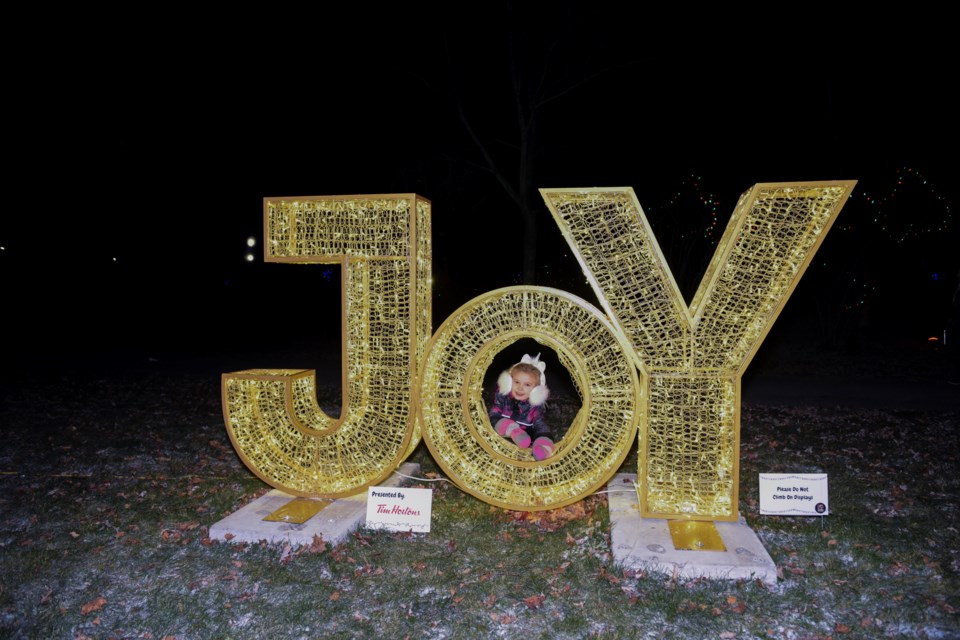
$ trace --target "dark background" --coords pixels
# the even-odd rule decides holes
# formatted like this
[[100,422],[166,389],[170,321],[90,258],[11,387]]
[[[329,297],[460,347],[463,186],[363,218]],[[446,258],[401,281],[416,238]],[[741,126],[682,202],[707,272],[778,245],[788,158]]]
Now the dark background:
[[[451,12],[337,9],[310,16],[58,16],[54,25],[24,25],[30,43],[8,62],[6,204],[0,229],[6,372],[61,366],[139,367],[172,360],[203,359],[214,368],[317,366],[339,350],[339,267],[263,264],[262,203],[263,197],[415,192],[433,201],[434,326],[476,294],[522,281],[520,213],[500,182],[518,186],[521,151],[531,154],[532,187],[633,186],[689,300],[739,195],[757,181],[857,179],[859,185],[770,337],[844,354],[901,345],[929,348],[929,337],[941,338],[958,269],[956,215],[953,36],[945,22],[927,17],[820,14],[757,17],[666,15],[624,14],[597,4],[558,3],[545,7],[492,3]],[[539,204],[536,282],[594,299],[543,204]],[[535,114],[536,136],[523,148],[517,106],[526,119]],[[494,240],[516,226],[516,242],[508,246]],[[247,262],[247,237],[255,237],[254,262]]]

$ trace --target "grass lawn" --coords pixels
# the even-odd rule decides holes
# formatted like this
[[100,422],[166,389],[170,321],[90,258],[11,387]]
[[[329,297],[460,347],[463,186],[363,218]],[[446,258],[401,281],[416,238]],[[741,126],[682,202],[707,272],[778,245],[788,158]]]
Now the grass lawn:
[[[340,546],[233,545],[210,542],[207,528],[267,489],[235,456],[222,423],[216,377],[141,375],[123,377],[26,379],[8,386],[0,418],[4,439],[0,463],[0,638],[297,638],[330,637],[436,638],[487,637],[813,638],[960,637],[960,537],[957,532],[960,479],[956,413],[744,405],[741,435],[741,510],[783,573],[773,588],[751,581],[674,581],[670,576],[625,570],[611,562],[607,501],[601,494],[561,510],[527,514],[490,507],[445,482],[435,483],[432,530],[429,534],[356,533]],[[757,474],[761,472],[824,472],[830,475],[831,516],[823,519],[760,516],[757,503]],[[422,445],[412,456],[426,475],[440,472]],[[339,396],[333,388],[322,388],[322,403]],[[635,452],[623,470],[636,471]]]

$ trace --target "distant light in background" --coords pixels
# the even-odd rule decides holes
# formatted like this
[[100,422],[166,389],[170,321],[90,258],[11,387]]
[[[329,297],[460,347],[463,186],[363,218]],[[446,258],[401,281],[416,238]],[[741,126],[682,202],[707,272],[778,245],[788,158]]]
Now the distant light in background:
[[253,262],[254,260],[254,255],[251,253],[247,253],[249,254],[246,254],[245,258],[247,262]]
[[[895,170],[895,184],[877,193],[869,194],[865,191],[861,192],[861,196],[874,214],[873,221],[877,226],[899,244],[928,235],[951,229],[954,224],[953,207],[951,200],[916,169],[912,167],[902,167]],[[914,188],[914,197],[916,197],[916,184],[940,208],[941,218],[935,229],[931,227],[925,228],[915,227],[913,223],[887,212],[886,207],[891,206],[896,202],[904,200],[904,192],[909,186]],[[905,220],[902,224],[893,225],[897,228],[887,229],[890,220]],[[851,230],[853,225],[848,225],[845,230]]]
[[246,243],[248,247],[254,247],[256,244],[256,239],[252,236],[247,239]]
[[115,262],[117,262],[117,258],[116,257],[112,257],[112,261]]

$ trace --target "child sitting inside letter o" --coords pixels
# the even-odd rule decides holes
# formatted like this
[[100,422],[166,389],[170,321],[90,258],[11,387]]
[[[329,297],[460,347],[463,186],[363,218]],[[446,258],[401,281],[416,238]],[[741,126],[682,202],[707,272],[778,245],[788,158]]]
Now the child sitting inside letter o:
[[494,399],[488,413],[491,423],[498,435],[511,440],[517,446],[522,449],[531,448],[534,459],[541,461],[553,455],[554,451],[553,434],[545,419],[546,409],[546,401],[549,395],[544,372],[546,364],[540,361],[539,354],[533,358],[525,354],[521,361],[500,375],[494,394]]

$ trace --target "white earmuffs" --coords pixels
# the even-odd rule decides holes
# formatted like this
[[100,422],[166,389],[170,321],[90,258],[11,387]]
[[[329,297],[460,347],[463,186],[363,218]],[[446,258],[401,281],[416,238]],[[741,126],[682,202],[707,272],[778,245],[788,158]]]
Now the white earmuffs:
[[[528,355],[524,355],[519,363],[528,364],[532,365],[540,371],[540,384],[531,391],[529,400],[532,405],[537,406],[543,405],[549,397],[549,390],[546,384],[545,372],[546,364],[539,360],[540,355],[538,352],[537,356],[532,357]],[[506,370],[500,374],[498,381],[498,390],[503,395],[508,395],[512,390],[512,377],[510,370]]]

